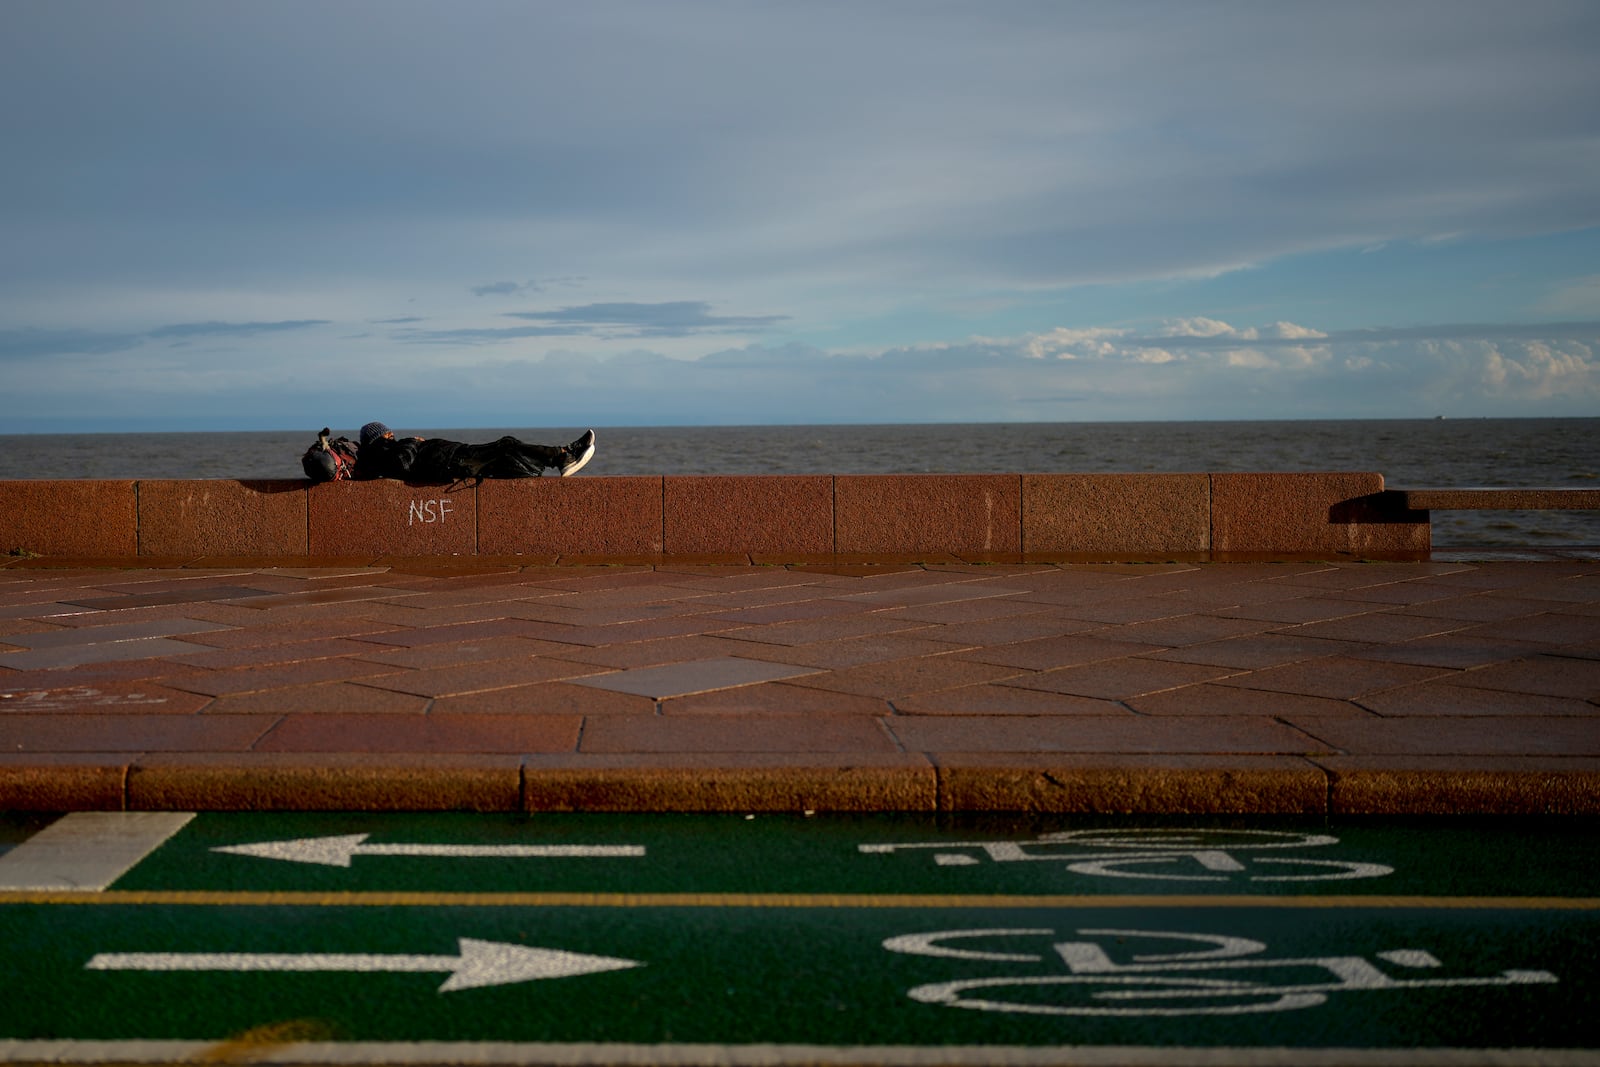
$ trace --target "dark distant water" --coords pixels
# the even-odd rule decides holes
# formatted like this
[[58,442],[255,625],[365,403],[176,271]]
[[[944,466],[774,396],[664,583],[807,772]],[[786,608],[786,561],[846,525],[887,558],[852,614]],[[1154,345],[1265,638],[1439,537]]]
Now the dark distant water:
[[[597,428],[598,454],[581,475],[825,473],[995,473],[1369,470],[1383,473],[1389,486],[1600,486],[1600,422],[1600,418],[1341,421],[1080,423],[934,425]],[[314,438],[314,431],[75,435],[0,435],[0,478],[299,478],[299,456]],[[1489,512],[1435,512],[1436,545],[1600,545],[1600,512]],[[403,432],[483,442],[509,432],[538,443],[565,443],[584,427],[439,429],[397,428]]]

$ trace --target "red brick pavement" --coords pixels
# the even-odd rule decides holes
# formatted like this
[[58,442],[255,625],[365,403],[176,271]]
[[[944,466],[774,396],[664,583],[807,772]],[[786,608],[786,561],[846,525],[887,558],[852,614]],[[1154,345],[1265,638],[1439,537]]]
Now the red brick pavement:
[[966,809],[1199,812],[1600,812],[1600,560],[1572,558],[1188,565],[519,566],[515,561],[393,561],[383,566],[128,568],[13,565],[0,569],[0,810],[320,808],[534,810]]

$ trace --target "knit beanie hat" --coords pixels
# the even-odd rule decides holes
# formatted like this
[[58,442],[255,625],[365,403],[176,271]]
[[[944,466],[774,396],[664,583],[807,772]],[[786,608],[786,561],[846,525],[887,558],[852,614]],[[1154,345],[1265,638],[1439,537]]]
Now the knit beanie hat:
[[373,421],[363,426],[359,433],[359,440],[362,447],[369,445],[373,440],[384,437],[391,432],[384,423]]

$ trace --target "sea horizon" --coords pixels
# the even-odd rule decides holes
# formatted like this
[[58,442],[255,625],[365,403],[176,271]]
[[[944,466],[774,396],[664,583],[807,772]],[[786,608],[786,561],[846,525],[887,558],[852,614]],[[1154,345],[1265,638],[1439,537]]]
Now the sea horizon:
[[[1600,482],[1600,418],[1429,418],[1423,419],[1223,420],[996,423],[830,423],[668,426],[596,426],[597,455],[579,476],[967,473],[1116,473],[1279,471],[1373,471],[1391,488],[1465,487],[1593,487]],[[302,479],[300,459],[321,426],[302,430],[165,431],[87,434],[0,434],[0,479],[164,479],[181,478]],[[1600,545],[1600,511],[1443,511],[1433,514],[1436,545]],[[566,444],[586,427],[413,427],[391,422],[397,433],[485,441],[510,433],[536,444]],[[356,427],[332,427],[334,433],[355,437]]]

